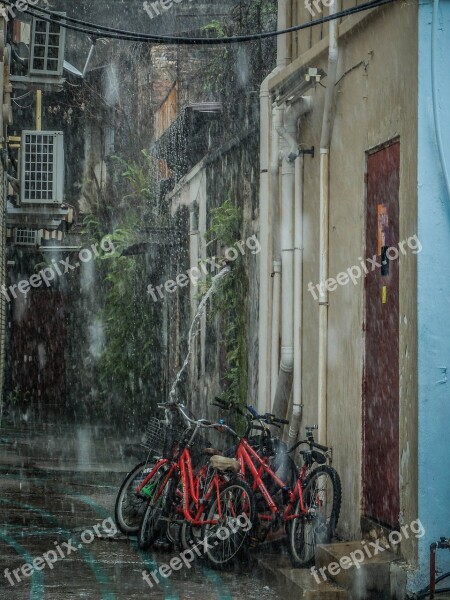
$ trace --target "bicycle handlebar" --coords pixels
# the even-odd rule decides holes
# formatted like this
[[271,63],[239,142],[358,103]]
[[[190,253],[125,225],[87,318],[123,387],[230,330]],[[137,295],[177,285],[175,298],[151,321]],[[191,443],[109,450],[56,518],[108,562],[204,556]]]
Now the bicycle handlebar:
[[307,439],[308,440],[301,440],[297,442],[286,452],[290,453],[291,452],[300,446],[300,445],[307,444],[324,452],[328,452],[329,451],[329,447],[328,447]]
[[223,429],[227,430],[232,434],[238,437],[238,435],[232,428],[227,425],[223,423],[212,423],[205,419],[201,419],[197,420],[192,418],[187,415],[185,406],[179,403],[175,402],[167,402],[165,403],[158,403],[157,407],[165,410],[170,409],[174,409],[178,411],[186,422],[195,426],[208,429],[214,428],[219,429]]
[[[273,413],[267,413],[260,415],[253,406],[245,406],[253,421],[254,420],[263,421],[269,424],[278,426],[283,425],[289,424],[288,420],[276,417]],[[249,416],[244,413],[236,402],[232,401],[226,401],[219,398],[217,396],[211,404],[215,406],[224,410],[234,410],[243,416],[249,419]]]

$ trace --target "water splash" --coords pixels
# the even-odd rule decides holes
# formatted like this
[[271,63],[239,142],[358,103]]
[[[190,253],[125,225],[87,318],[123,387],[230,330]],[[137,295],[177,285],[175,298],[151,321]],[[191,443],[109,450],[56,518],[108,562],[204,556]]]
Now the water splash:
[[231,270],[230,266],[225,266],[218,274],[212,278],[212,284],[202,299],[198,307],[190,327],[188,335],[188,350],[183,364],[176,376],[169,393],[169,401],[176,401],[176,388],[189,362],[192,351],[192,340],[199,334],[201,326],[200,320],[209,298],[216,292],[220,280],[228,274]]

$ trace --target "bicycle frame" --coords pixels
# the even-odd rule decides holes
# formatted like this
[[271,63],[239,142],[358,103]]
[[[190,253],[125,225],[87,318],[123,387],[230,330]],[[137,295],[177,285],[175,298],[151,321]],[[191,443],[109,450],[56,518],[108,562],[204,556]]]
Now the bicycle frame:
[[[302,478],[302,471],[297,479],[293,489],[286,485],[257,453],[251,446],[245,438],[241,438],[237,451],[236,456],[241,466],[241,474],[245,476],[245,466],[249,469],[253,477],[253,490],[259,489],[261,492],[272,514],[271,516],[259,515],[259,518],[263,520],[272,520],[275,514],[279,512],[277,506],[273,500],[262,479],[263,473],[267,473],[277,485],[287,493],[289,500],[283,514],[283,520],[288,521],[309,513],[304,505],[302,488],[301,484]],[[299,498],[301,513],[296,514],[291,514],[295,501]],[[253,462],[256,461],[258,465],[258,470]]]
[[[206,494],[200,499],[200,472],[196,477],[194,474],[191,457],[188,448],[184,448],[178,460],[172,461],[162,484],[155,495],[153,500],[158,500],[164,490],[177,470],[181,474],[181,478],[183,491],[182,495],[183,505],[182,513],[185,519],[190,523],[195,526],[210,524],[213,525],[217,523],[217,520],[210,521],[201,519],[205,508],[214,491],[217,493],[219,518],[222,518],[222,508],[220,502],[220,485],[221,481],[217,472],[215,472],[210,483]],[[138,486],[135,493],[139,494],[160,468],[170,462],[167,458],[158,461],[150,472]],[[192,515],[189,507],[192,501],[196,509],[195,515]]]

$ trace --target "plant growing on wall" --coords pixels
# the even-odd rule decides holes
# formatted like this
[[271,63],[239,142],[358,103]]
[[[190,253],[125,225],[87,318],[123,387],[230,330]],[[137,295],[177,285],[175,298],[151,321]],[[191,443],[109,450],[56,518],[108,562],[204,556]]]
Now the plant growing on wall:
[[[248,373],[247,360],[247,311],[246,300],[248,296],[248,280],[243,256],[239,256],[233,263],[230,275],[223,279],[213,300],[213,305],[212,317],[219,316],[222,326],[222,338],[226,353],[226,362],[225,389],[222,395],[224,399],[238,400],[244,407],[247,403],[247,377]],[[229,194],[228,199],[220,206],[211,210],[210,215],[211,221],[207,236],[209,240],[208,245],[214,243],[222,247],[231,247],[241,239],[242,213],[240,209],[234,205]]]
[[102,400],[97,404],[101,411],[111,407],[115,413],[125,410],[127,415],[136,411],[136,418],[142,409],[148,411],[160,398],[162,376],[159,331],[161,306],[149,301],[146,288],[152,266],[147,254],[135,254],[123,251],[146,240],[146,228],[163,227],[169,219],[159,205],[155,187],[153,159],[144,150],[141,163],[130,163],[120,158],[115,159],[122,167],[122,175],[127,185],[127,191],[110,220],[118,223],[111,233],[106,234],[105,228],[95,215],[89,215],[85,221],[85,233],[92,241],[106,235],[114,247],[114,252],[100,256],[97,262],[98,274],[103,300],[103,307],[98,316],[102,329],[103,344],[96,368],[97,372],[98,397]]
[[[211,53],[211,58],[206,69],[202,69],[201,79],[205,93],[214,100],[223,100],[228,108],[232,109],[235,104],[236,91],[253,90],[257,88],[266,75],[273,67],[275,60],[275,40],[261,40],[242,46],[225,45],[214,49]],[[277,4],[276,0],[240,0],[235,6],[229,20],[220,22],[214,19],[202,28],[205,33],[215,37],[221,37],[238,35],[256,31],[265,31],[276,27]],[[242,104],[243,97],[237,104]]]

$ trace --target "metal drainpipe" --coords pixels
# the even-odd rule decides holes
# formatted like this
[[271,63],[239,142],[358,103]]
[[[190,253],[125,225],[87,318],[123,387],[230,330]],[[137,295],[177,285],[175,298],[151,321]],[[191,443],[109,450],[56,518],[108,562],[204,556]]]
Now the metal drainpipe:
[[272,309],[271,354],[271,390],[268,404],[266,410],[271,413],[272,404],[275,397],[279,364],[280,308],[281,284],[282,268],[280,239],[279,218],[279,184],[280,156],[279,136],[278,129],[283,125],[283,108],[274,105],[272,113],[272,142],[271,175],[271,191],[273,218],[273,270],[272,275],[273,283]]
[[311,97],[302,97],[287,107],[284,112],[284,127],[277,129],[285,142],[282,169],[282,192],[281,229],[282,273],[282,295],[281,308],[282,312],[281,351],[281,358],[276,390],[273,407],[273,412],[282,418],[286,417],[292,390],[294,359],[294,255],[294,225],[295,161],[298,156],[297,125],[300,116],[311,109]]
[[[329,156],[331,137],[332,113],[339,51],[338,40],[337,20],[333,19],[329,25],[329,47],[327,80],[320,146],[320,205],[319,210],[320,246],[319,257],[320,261],[319,276],[319,282],[325,282],[328,278],[329,236],[329,203],[330,199],[329,180],[330,175]],[[318,408],[319,442],[326,445],[327,441],[327,372],[328,326],[328,290],[321,285],[319,295],[318,383]],[[329,10],[331,15],[337,13],[337,0],[334,1]]]
[[[283,68],[290,63],[290,51],[288,35],[277,36],[277,66],[263,81],[260,88],[260,241],[261,245],[260,262],[259,316],[258,371],[258,408],[260,412],[264,412],[271,401],[270,391],[271,387],[271,375],[276,377],[275,373],[271,373],[271,350],[273,343],[271,336],[272,301],[273,287],[270,275],[272,267],[272,242],[271,237],[273,225],[272,218],[272,208],[269,202],[269,193],[270,182],[269,175],[270,153],[270,122],[272,106],[269,89],[270,79]],[[278,30],[286,29],[290,16],[290,0],[279,0],[278,9],[277,26]]]
[[271,230],[271,208],[269,200],[270,115],[271,103],[268,85],[271,74],[262,83],[260,91],[260,195],[259,218],[260,223],[259,232],[261,248],[260,259],[259,313],[258,350],[258,411],[264,413],[266,408],[270,390],[270,343],[269,334],[271,327],[271,308],[272,288],[270,276],[271,255],[272,251]]
[[292,416],[290,420],[289,437],[289,442],[294,443],[298,436],[300,424],[302,408],[302,313],[303,255],[303,156],[301,153],[295,161],[295,184],[294,207],[295,232],[294,241],[294,362],[293,399]]

